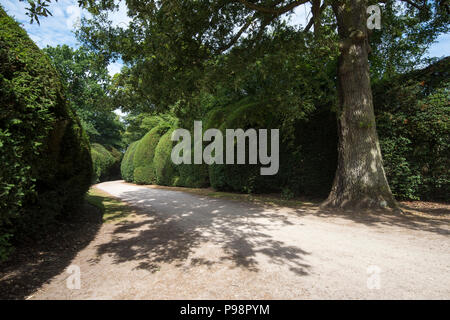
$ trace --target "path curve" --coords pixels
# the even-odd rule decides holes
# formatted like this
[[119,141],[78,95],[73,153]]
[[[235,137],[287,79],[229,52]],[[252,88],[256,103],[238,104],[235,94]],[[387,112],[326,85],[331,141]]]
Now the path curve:
[[450,251],[449,230],[445,224],[415,223],[395,219],[375,221],[352,217],[319,215],[307,209],[292,209],[277,207],[265,207],[245,202],[218,199],[171,190],[132,185],[120,180],[98,184],[98,188],[139,208],[139,212],[136,217],[117,224],[104,224],[91,244],[77,254],[72,263],[81,267],[81,289],[71,290],[66,288],[67,272],[58,275],[36,293],[32,299],[348,299],[450,299]]

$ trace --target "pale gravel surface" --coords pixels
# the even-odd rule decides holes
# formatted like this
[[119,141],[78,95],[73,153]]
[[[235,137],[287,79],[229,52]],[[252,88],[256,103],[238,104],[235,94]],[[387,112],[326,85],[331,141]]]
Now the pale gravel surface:
[[[348,299],[450,299],[450,246],[449,229],[446,222],[410,222],[405,219],[388,218],[377,221],[359,216],[351,217],[319,213],[311,209],[293,209],[277,207],[264,207],[249,203],[212,198],[176,191],[132,185],[117,180],[96,185],[102,190],[140,208],[138,216],[121,223],[103,225],[96,238],[71,261],[81,267],[81,290],[66,289],[67,272],[58,275],[36,292],[30,299]],[[379,267],[380,289],[368,289],[369,266]]]

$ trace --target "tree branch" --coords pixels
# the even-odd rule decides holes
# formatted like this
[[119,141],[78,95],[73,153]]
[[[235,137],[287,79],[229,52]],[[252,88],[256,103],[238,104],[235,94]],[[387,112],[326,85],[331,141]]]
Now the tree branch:
[[[282,7],[268,7],[259,5],[249,2],[246,0],[236,0],[241,3],[248,8],[262,13],[268,14],[272,14],[278,16],[291,10],[298,6],[306,3],[310,1],[308,0],[301,0],[295,1]],[[277,2],[280,3],[281,1]]]
[[[314,23],[314,15],[313,15],[307,25],[304,30],[304,32],[308,32],[313,25]],[[319,16],[327,6],[328,5],[326,1],[324,1],[324,2],[320,8],[319,11]]]
[[399,0],[406,3],[414,7],[419,10],[427,9],[426,4],[426,0],[422,2],[422,4],[420,5],[411,0]]
[[314,21],[314,20],[313,16],[309,21],[307,25],[304,29],[304,32],[308,32],[313,25]]
[[225,51],[235,44],[239,39],[240,37],[256,19],[256,15],[251,16],[248,20],[240,29],[232,38],[229,43],[219,48],[218,51],[221,52]]
[[[298,6],[306,3],[311,0],[303,0],[295,1],[282,7],[277,8],[276,6],[284,0],[279,0],[269,6],[262,6],[249,2],[246,0],[234,0],[241,3],[248,8],[256,11],[262,13],[270,15],[270,17],[266,17],[261,21],[261,25],[257,34],[255,40],[259,39],[263,32],[266,26],[272,22],[276,18],[282,14],[287,12],[293,9]],[[219,48],[217,52],[222,52],[227,50],[233,46],[239,39],[240,37],[257,18],[255,13],[241,28],[232,38],[229,43]],[[321,6],[320,10],[323,10],[325,7],[325,3]]]
[[262,22],[257,34],[255,37],[255,42],[259,41],[264,31],[265,27],[273,21],[277,16],[275,15],[268,18],[267,18],[263,21]]

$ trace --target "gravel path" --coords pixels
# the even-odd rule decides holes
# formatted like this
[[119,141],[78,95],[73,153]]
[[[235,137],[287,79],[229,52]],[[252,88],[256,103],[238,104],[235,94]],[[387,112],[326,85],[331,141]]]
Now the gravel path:
[[384,217],[376,218],[359,215],[346,216],[319,212],[313,208],[292,209],[277,207],[265,207],[245,202],[217,199],[176,191],[132,185],[119,181],[98,184],[98,188],[139,208],[137,216],[117,224],[104,224],[93,241],[75,257],[71,264],[81,267],[81,289],[68,289],[65,282],[70,273],[64,272],[54,278],[30,298],[35,299],[347,299],[450,299],[450,235],[448,222],[436,220],[415,220],[399,217]]

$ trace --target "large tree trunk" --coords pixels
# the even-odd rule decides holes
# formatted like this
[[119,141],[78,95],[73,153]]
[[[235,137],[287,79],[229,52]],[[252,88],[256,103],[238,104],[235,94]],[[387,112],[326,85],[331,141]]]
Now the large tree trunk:
[[338,22],[338,32],[341,41],[338,74],[340,109],[338,113],[338,162],[337,169],[331,192],[323,206],[347,209],[376,208],[397,208],[397,204],[392,194],[385,175],[376,128],[369,72],[368,57],[369,46],[367,38],[366,12],[367,0],[344,0],[334,2],[332,6]]

